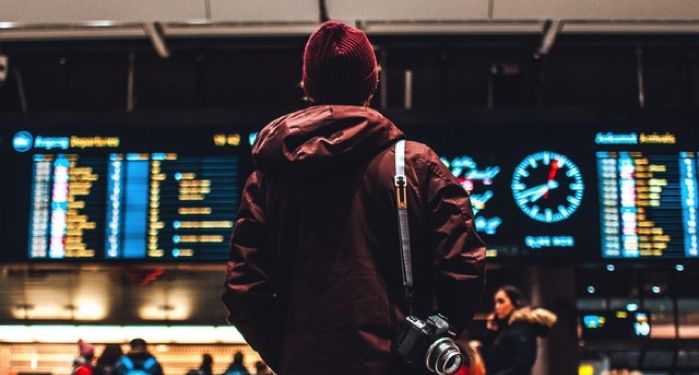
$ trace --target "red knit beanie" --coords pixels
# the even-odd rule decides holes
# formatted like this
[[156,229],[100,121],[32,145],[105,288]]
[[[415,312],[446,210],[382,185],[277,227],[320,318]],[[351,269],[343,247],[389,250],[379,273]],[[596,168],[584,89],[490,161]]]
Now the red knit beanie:
[[316,104],[345,104],[358,105],[364,103],[375,90],[378,82],[378,67],[376,57],[372,46],[364,32],[358,29],[337,21],[326,21],[309,37],[304,53],[302,79],[307,96]]
[[94,354],[95,348],[93,344],[88,343],[81,339],[79,339],[78,343],[79,355],[82,356],[93,356]]

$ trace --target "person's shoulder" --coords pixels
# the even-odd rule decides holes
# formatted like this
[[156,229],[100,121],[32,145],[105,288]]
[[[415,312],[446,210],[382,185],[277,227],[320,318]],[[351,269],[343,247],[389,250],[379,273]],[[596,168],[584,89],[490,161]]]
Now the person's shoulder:
[[406,140],[405,145],[405,154],[406,160],[413,160],[420,163],[424,164],[428,164],[434,162],[439,162],[440,160],[438,155],[431,147],[424,143],[419,142],[410,140]]
[[405,150],[406,150],[406,154],[423,154],[426,152],[434,152],[429,146],[425,144],[420,142],[407,139],[405,141],[406,145]]
[[530,336],[535,336],[535,329],[534,325],[526,321],[515,321],[508,327],[507,334],[509,336],[515,337]]
[[255,138],[255,144],[259,140],[263,139],[269,136],[269,133],[273,132],[275,128],[279,126],[279,124],[283,124],[288,117],[294,113],[289,113],[278,117],[264,125]]
[[419,168],[424,170],[430,178],[436,178],[448,181],[453,182],[453,177],[438,154],[428,145],[420,142],[410,141],[406,141],[406,160],[410,163],[414,163]]

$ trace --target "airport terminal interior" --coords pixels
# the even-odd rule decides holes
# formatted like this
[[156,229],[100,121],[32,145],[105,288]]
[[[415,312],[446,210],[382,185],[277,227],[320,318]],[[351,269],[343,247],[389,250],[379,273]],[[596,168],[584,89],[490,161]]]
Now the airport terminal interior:
[[381,68],[378,87],[369,105],[391,119],[411,140],[428,144],[471,196],[476,230],[486,244],[487,284],[467,334],[474,339],[484,334],[496,291],[503,285],[517,285],[533,304],[554,312],[559,320],[546,338],[540,339],[532,375],[699,374],[699,26],[697,1],[453,0],[435,2],[346,0],[150,0],[146,1],[0,0],[0,214],[0,374],[69,375],[79,350],[78,340],[91,345],[97,358],[107,345],[118,344],[127,352],[131,339],[143,338],[168,375],[198,369],[204,353],[213,357],[213,374],[223,374],[238,352],[252,375],[261,357],[229,323],[221,300],[232,233],[245,181],[255,168],[250,153],[262,127],[279,116],[308,106],[300,85],[304,46],[310,34],[326,19],[339,20],[364,31],[371,41]]

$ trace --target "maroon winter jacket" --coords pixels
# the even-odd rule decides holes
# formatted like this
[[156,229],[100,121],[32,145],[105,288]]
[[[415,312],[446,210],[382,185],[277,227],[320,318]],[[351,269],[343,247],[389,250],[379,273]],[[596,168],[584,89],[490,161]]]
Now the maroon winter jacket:
[[[373,109],[363,107],[322,105],[310,107],[276,119],[261,131],[252,152],[257,169],[247,180],[232,238],[223,300],[230,313],[229,320],[279,375],[311,374],[356,375],[425,373],[406,368],[391,354],[390,345],[407,310],[403,294],[398,227],[394,185],[394,143],[405,136],[392,122]],[[444,313],[458,332],[472,319],[484,282],[484,244],[475,232],[469,197],[431,149],[421,143],[406,142],[406,174],[408,181],[408,202],[415,285],[416,315],[422,318],[434,311]]]

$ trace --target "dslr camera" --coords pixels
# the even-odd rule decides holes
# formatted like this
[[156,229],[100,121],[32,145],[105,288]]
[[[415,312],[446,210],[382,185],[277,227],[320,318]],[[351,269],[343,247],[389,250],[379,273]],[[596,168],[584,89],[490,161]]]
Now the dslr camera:
[[454,340],[455,334],[451,332],[449,323],[444,316],[437,314],[428,317],[425,321],[413,316],[408,316],[402,323],[398,334],[392,345],[392,351],[405,361],[414,365],[423,363],[427,370],[438,375],[452,375],[456,373],[465,361],[464,357]]

